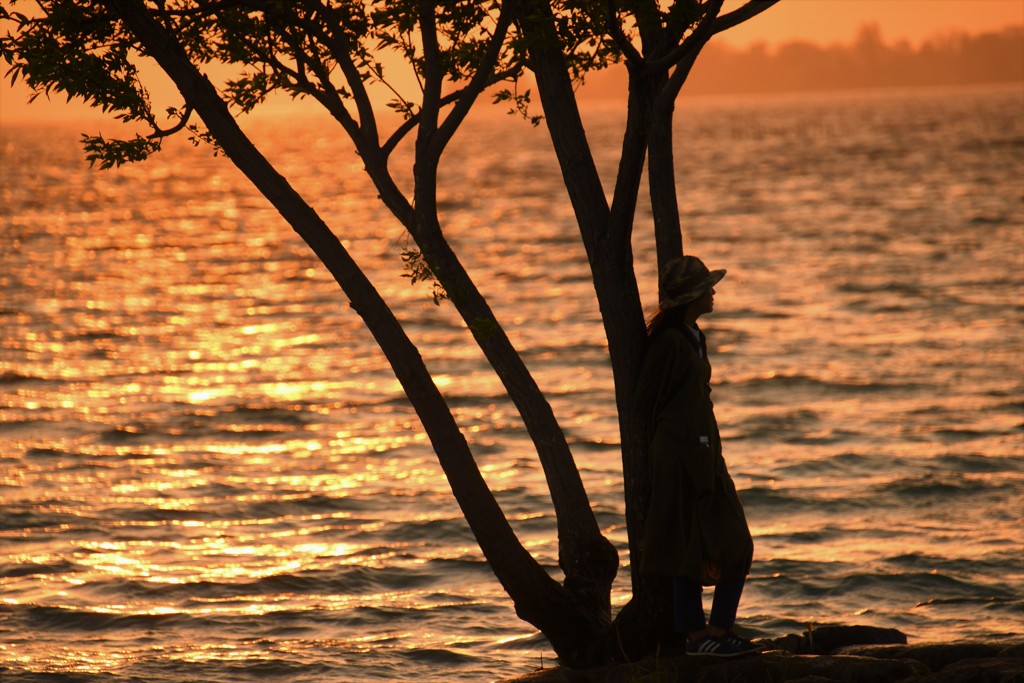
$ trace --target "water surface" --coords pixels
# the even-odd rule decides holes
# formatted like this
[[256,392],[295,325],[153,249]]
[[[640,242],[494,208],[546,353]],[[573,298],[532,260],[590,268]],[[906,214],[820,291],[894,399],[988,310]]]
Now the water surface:
[[[514,611],[482,558],[391,370],[335,285],[298,238],[222,157],[176,144],[146,164],[105,173],[87,168],[73,129],[14,127],[1,131],[0,364],[0,670],[3,680],[144,681],[493,680],[552,663],[550,647]],[[757,550],[741,613],[741,624],[756,635],[778,635],[830,620],[896,627],[921,641],[1022,632],[1022,277],[1024,258],[1024,90],[1014,87],[698,101],[679,114],[680,193],[687,249],[729,272],[707,324],[727,458],[748,510]],[[448,234],[542,385],[567,433],[603,529],[626,553],[621,479],[610,371],[585,259],[545,132],[496,113],[469,121],[443,167],[442,207]],[[250,125],[272,159],[336,230],[411,330],[514,527],[537,558],[557,573],[554,525],[538,462],[514,410],[449,305],[433,306],[428,289],[401,276],[405,241],[332,126],[262,121]],[[613,176],[622,112],[599,107],[587,112],[589,131],[606,178]],[[655,292],[649,206],[640,204],[634,243],[643,292]],[[615,605],[628,601],[628,566],[616,583]]]

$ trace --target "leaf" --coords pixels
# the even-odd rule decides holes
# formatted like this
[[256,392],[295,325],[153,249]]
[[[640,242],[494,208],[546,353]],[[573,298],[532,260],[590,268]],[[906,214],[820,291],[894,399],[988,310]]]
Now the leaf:
[[99,164],[100,169],[104,170],[126,164],[144,160],[160,149],[160,141],[143,137],[138,135],[132,140],[105,139],[100,135],[93,136],[86,134],[82,134],[81,138],[87,159],[91,165]]
[[432,296],[434,304],[439,306],[441,301],[449,298],[445,289],[435,275],[421,251],[407,249],[402,252],[401,256],[407,272],[402,276],[410,279],[410,284],[414,285],[419,282],[430,282],[432,286]]

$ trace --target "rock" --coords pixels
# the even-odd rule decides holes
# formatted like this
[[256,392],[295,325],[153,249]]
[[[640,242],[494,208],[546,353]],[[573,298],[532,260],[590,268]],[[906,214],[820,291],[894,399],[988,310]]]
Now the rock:
[[774,639],[767,639],[763,641],[769,649],[780,650],[798,654],[831,654],[842,648],[858,645],[903,644],[907,642],[906,635],[898,630],[858,625],[822,625],[806,631],[801,635],[791,634]]
[[760,656],[718,663],[705,668],[695,680],[699,683],[713,683],[717,681],[727,681],[731,683],[764,683],[768,681],[800,681],[809,682],[840,681],[847,683],[876,683],[880,681],[897,681],[927,673],[926,666],[911,660],[882,660],[849,655],[786,655],[779,653],[768,653]]
[[1002,643],[1003,647],[999,653],[1001,657],[1024,658],[1024,639],[1016,641],[1012,641],[1008,643]]
[[[762,654],[739,659],[723,659],[682,655],[668,656],[580,671],[564,667],[538,671],[505,683],[868,683],[896,681],[906,683],[1024,683],[1024,640],[995,640],[979,642],[907,645],[905,635],[895,630],[853,626],[814,629],[811,634],[795,635],[764,642],[774,648]],[[828,654],[796,654],[800,650],[810,649],[829,648]]]
[[788,652],[796,654],[807,654],[807,644],[806,635],[790,634],[774,639],[767,639],[762,641],[768,649]]
[[803,654],[832,654],[841,648],[856,645],[907,644],[907,636],[896,629],[891,629],[860,625],[821,625],[804,632],[803,637],[804,642],[803,647],[798,653]]
[[912,659],[922,663],[932,672],[938,671],[951,664],[963,660],[997,657],[1004,648],[997,643],[965,642],[946,644],[935,643],[916,645],[859,645],[840,648],[839,653],[886,659]]
[[506,679],[497,683],[589,683],[590,678],[580,672],[575,671],[566,667],[558,667],[549,669],[541,669],[513,679]]
[[878,658],[910,659],[923,663],[933,673],[913,680],[932,683],[967,683],[975,681],[986,683],[1024,683],[1024,640],[1014,641],[967,642],[946,644],[936,643],[918,645],[858,646],[843,648],[841,652]]
[[937,672],[921,677],[913,679],[913,683],[1024,683],[1024,658],[1016,657],[1000,657],[985,659],[970,659],[957,662],[950,665]]
[[725,659],[683,656],[593,669],[582,672],[561,667],[552,671],[550,676],[531,674],[524,678],[516,679],[516,683],[666,683],[686,682],[691,683],[759,683],[793,681],[797,680],[803,683],[822,683],[836,681],[847,683],[875,683],[879,681],[894,681],[927,673],[926,666],[912,660],[878,659],[848,655],[826,656],[796,655],[780,652],[772,652],[740,659]]

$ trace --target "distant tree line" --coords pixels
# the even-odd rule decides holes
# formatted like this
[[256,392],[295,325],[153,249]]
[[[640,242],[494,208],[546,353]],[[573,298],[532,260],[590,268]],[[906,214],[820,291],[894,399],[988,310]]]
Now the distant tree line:
[[[743,50],[710,41],[684,87],[688,94],[758,93],[888,87],[933,86],[1024,81],[1024,26],[1010,27],[1000,31],[970,35],[958,33],[933,38],[915,48],[906,40],[887,45],[883,40],[880,27],[873,23],[862,26],[853,44],[819,45],[805,41],[788,42],[773,50],[761,42]],[[624,75],[612,69],[589,77],[586,87],[588,97],[603,97]]]

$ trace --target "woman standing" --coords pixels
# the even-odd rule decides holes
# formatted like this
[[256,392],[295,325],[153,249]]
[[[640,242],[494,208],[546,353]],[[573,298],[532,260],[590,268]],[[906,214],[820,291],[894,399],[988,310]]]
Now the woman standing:
[[[638,402],[650,421],[652,439],[649,450],[652,490],[642,547],[641,571],[672,576],[676,633],[685,638],[686,654],[727,657],[758,652],[761,647],[733,633],[732,629],[754,549],[743,509],[723,457],[719,432],[710,395],[711,370],[704,336],[696,320],[714,310],[714,286],[725,276],[725,269],[710,271],[697,257],[685,256],[670,263],[662,275],[661,288],[664,297],[648,326],[648,339],[638,390]],[[715,585],[714,599],[709,621],[705,620],[702,596],[703,585]]]

